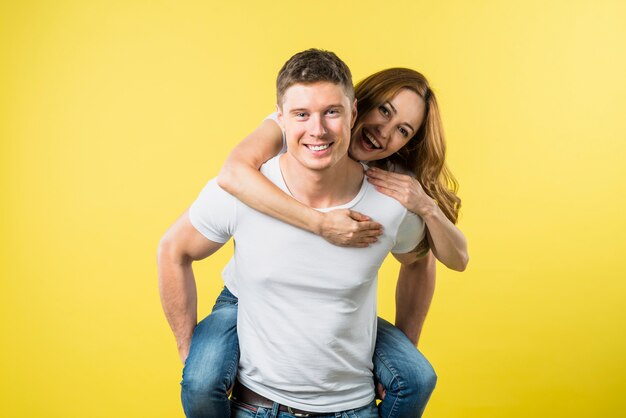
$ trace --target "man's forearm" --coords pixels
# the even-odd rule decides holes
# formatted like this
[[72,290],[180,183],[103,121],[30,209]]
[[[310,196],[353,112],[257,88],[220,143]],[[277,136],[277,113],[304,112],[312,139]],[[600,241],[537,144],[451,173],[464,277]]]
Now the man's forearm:
[[160,249],[158,258],[159,286],[161,301],[166,318],[175,336],[180,357],[183,364],[188,354],[193,332],[197,323],[197,292],[191,262],[187,260],[177,260],[164,250]]
[[433,254],[429,251],[427,255],[411,264],[402,264],[398,279],[396,291],[396,319],[395,323],[398,328],[403,331],[412,342],[417,346],[424,322],[434,294],[435,286],[435,281],[436,263]]

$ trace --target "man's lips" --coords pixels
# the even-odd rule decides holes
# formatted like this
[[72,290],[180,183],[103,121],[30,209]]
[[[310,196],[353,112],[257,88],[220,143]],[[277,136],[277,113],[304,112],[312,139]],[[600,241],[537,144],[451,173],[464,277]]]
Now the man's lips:
[[334,142],[327,143],[307,144],[303,144],[308,150],[312,156],[317,157],[324,157],[330,155],[333,151]]
[[329,148],[333,143],[328,143],[326,144],[315,144],[317,145],[311,144],[306,144],[305,146],[311,150],[316,152],[323,151]]

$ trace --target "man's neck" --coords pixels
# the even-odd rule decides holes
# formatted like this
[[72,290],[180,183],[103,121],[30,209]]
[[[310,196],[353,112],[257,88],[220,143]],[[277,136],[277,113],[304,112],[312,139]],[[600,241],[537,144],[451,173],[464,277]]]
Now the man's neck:
[[362,165],[346,156],[331,167],[323,170],[313,170],[303,166],[287,152],[280,157],[279,164],[284,181],[293,197],[302,203],[313,208],[328,208],[348,203],[357,195],[362,185],[364,175]]

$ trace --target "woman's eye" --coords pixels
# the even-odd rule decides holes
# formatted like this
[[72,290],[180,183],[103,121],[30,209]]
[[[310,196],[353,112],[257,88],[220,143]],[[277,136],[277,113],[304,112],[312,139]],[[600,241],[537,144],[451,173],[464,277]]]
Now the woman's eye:
[[408,131],[405,129],[401,127],[400,129],[399,127],[399,130],[404,137],[408,137]]
[[380,112],[385,116],[389,115],[389,111],[386,107],[381,105],[379,108]]

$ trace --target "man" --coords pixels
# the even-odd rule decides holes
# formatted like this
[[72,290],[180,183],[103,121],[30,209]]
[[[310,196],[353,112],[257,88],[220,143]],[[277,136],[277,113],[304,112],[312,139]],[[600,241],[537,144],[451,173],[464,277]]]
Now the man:
[[423,222],[392,199],[376,191],[364,178],[362,165],[346,155],[356,112],[351,76],[347,66],[332,53],[310,49],[292,57],[280,71],[277,83],[278,117],[285,133],[288,152],[267,162],[261,170],[274,183],[306,205],[323,210],[345,207],[364,213],[383,225],[385,233],[369,248],[338,248],[314,235],[254,211],[220,189],[214,180],[207,185],[189,211],[178,220],[161,241],[159,263],[163,306],[177,340],[181,360],[185,360],[196,321],[195,285],[191,264],[214,253],[232,236],[235,240],[235,256],[224,271],[225,284],[239,298],[238,329],[241,353],[234,405],[236,417],[253,416],[262,408],[273,417],[281,410],[295,415],[351,413],[358,417],[379,417],[374,402],[372,357],[376,335],[376,274],[389,250],[405,265],[416,260],[414,250],[425,234]]

